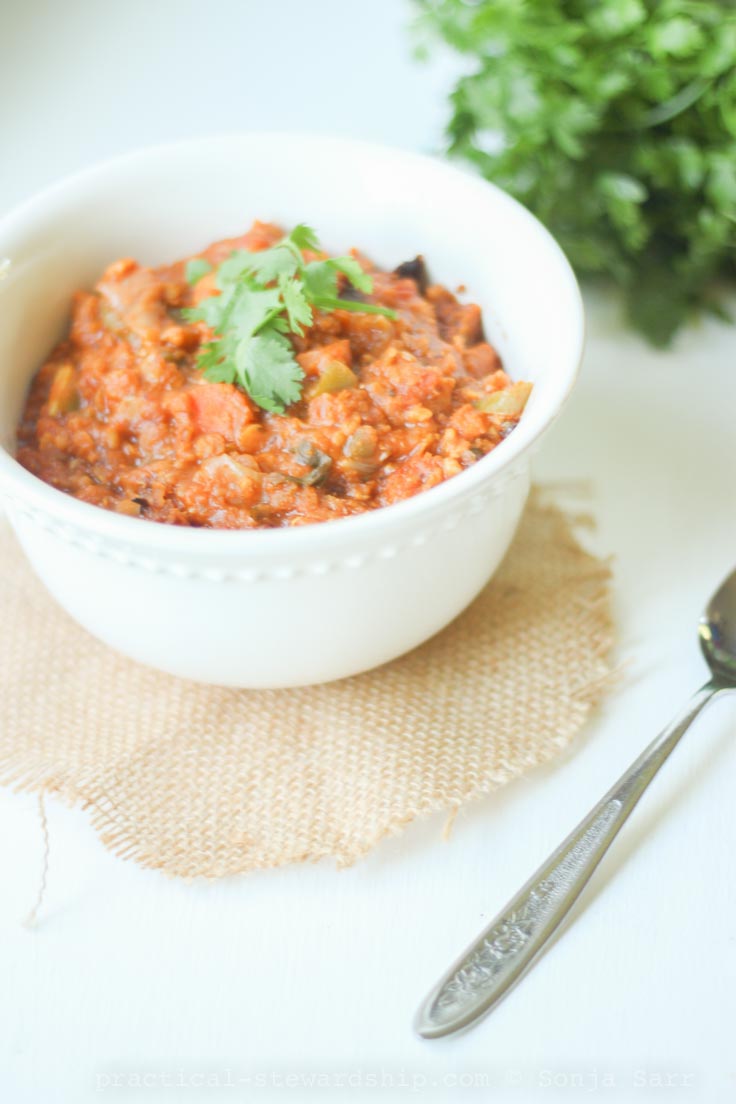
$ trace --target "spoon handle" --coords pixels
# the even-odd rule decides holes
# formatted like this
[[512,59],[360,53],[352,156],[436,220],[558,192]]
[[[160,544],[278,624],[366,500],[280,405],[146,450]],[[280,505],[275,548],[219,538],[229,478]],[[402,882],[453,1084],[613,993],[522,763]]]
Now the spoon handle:
[[505,907],[432,990],[419,1009],[415,1023],[415,1030],[425,1038],[441,1037],[464,1028],[492,1009],[532,964],[572,906],[647,787],[700,711],[722,687],[715,680],[703,686],[674,720],[648,747]]

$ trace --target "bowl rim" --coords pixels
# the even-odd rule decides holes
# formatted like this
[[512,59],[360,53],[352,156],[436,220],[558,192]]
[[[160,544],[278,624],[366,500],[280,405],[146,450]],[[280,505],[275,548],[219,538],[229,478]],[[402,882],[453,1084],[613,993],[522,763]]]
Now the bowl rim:
[[256,529],[196,528],[141,521],[74,498],[27,471],[5,447],[0,445],[0,498],[6,497],[12,505],[114,543],[187,556],[284,554],[323,550],[327,541],[342,544],[369,536],[372,530],[410,527],[434,516],[496,483],[503,484],[502,474],[545,433],[565,405],[578,377],[585,339],[584,305],[576,277],[561,247],[536,216],[504,190],[462,166],[441,158],[391,145],[311,131],[252,130],[217,134],[147,145],[88,166],[34,193],[0,219],[0,253],[4,236],[31,230],[36,219],[56,208],[60,216],[65,203],[77,190],[148,161],[231,143],[318,143],[422,167],[431,173],[459,179],[481,199],[492,194],[530,224],[543,246],[555,257],[571,301],[570,325],[573,351],[556,392],[535,429],[524,431],[524,418],[499,447],[467,469],[436,486],[398,502],[355,515],[297,526]]

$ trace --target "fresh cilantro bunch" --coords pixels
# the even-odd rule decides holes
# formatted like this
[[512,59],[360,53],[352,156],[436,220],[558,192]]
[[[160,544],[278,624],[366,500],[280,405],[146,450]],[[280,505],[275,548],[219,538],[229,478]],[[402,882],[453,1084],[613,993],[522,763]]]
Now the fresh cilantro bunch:
[[[197,361],[209,381],[238,383],[260,407],[278,414],[301,397],[303,373],[295,357],[289,334],[301,335],[313,322],[314,310],[331,311],[337,309],[396,316],[394,312],[376,304],[340,298],[337,290],[341,273],[358,292],[370,294],[374,282],[353,257],[343,256],[305,262],[302,251],[322,252],[314,230],[302,223],[270,249],[254,252],[236,250],[218,267],[215,282],[219,294],[204,298],[197,307],[186,311],[187,319],[204,321],[215,332],[215,338],[204,346]],[[213,268],[204,258],[195,258],[187,264],[186,279],[193,285]]]
[[655,344],[665,346],[695,307],[717,309],[712,284],[736,273],[736,17],[734,2],[704,0],[414,0],[420,9],[419,27],[431,36],[438,36],[471,59],[470,72],[458,81],[452,93],[448,134],[450,151],[474,163],[485,176],[518,197],[549,227],[581,274],[606,274],[623,288],[631,322]]

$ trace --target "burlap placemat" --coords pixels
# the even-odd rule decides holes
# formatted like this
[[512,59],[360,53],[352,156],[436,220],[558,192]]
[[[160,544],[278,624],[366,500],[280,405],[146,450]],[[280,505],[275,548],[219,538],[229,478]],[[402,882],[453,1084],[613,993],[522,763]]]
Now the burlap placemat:
[[33,576],[7,527],[0,528],[0,688],[4,712],[0,745],[0,782],[24,789],[54,793],[89,810],[95,828],[111,851],[172,875],[216,877],[331,856],[343,866],[417,817],[437,810],[451,811],[553,757],[568,745],[605,688],[612,635],[607,567],[578,545],[568,517],[536,496],[531,500],[514,543],[499,573],[469,610],[437,637],[407,656],[373,672],[328,685],[285,691],[239,691],[201,686],[156,673],[120,657],[76,626],[53,602]]

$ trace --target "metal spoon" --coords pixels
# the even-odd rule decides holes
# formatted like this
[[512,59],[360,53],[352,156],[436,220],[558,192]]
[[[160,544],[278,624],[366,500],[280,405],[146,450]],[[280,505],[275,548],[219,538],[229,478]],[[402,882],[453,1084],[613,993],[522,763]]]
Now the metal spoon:
[[701,710],[720,692],[736,688],[736,571],[732,573],[712,598],[699,623],[699,640],[712,676],[671,724],[657,737],[490,924],[431,991],[419,1009],[414,1025],[419,1036],[434,1038],[462,1030],[490,1011],[533,963],[569,911],[643,793]]

